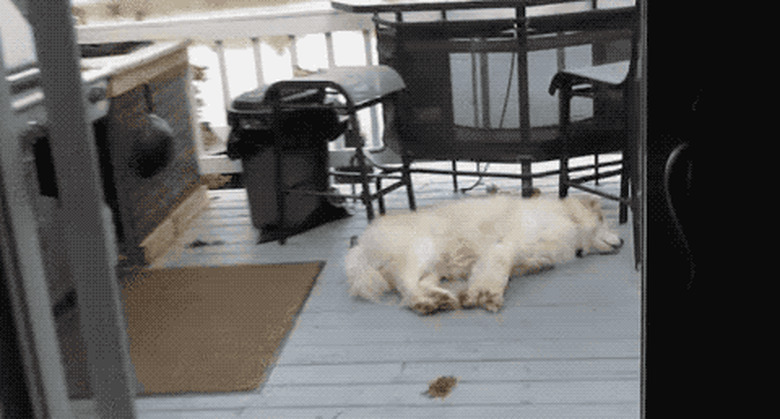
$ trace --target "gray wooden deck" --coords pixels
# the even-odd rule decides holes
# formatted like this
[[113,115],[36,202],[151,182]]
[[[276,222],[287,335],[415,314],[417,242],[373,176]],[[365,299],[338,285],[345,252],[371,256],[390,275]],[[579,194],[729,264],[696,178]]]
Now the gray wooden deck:
[[[617,255],[586,257],[541,273],[511,280],[504,308],[496,314],[477,309],[420,316],[407,309],[390,304],[374,304],[347,296],[343,260],[351,235],[359,234],[366,225],[365,212],[358,206],[353,216],[290,238],[284,247],[275,242],[256,245],[256,233],[251,224],[244,190],[211,191],[212,204],[193,225],[180,244],[159,262],[159,266],[204,265],[320,260],[328,261],[265,383],[255,391],[224,394],[144,397],[137,399],[139,418],[236,418],[303,417],[316,418],[433,417],[452,418],[499,417],[634,418],[640,416],[640,273],[634,269],[630,223],[617,227],[627,246]],[[454,197],[450,177],[413,175],[419,206]],[[459,377],[458,384],[446,399],[432,399],[423,394],[430,380],[447,375]],[[388,208],[404,208],[407,200],[401,189],[388,197]],[[485,183],[496,183],[502,189],[519,190],[519,181],[488,178]],[[221,245],[189,248],[185,245],[195,239],[225,242]],[[556,193],[553,178],[534,181],[546,193]],[[617,204],[605,200],[609,220],[617,225]],[[602,188],[617,190],[617,179],[602,181]],[[475,178],[460,178],[460,186],[470,185]],[[485,194],[485,187],[477,187],[469,195]]]

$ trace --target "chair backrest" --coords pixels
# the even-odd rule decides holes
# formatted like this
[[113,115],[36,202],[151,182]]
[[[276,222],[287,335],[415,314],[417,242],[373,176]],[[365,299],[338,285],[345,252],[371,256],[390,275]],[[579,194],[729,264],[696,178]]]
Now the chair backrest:
[[[575,31],[611,31],[625,29],[635,16],[634,6],[555,15],[533,16],[517,16],[513,19],[502,19],[455,21],[387,21],[376,17],[379,57],[379,62],[397,69],[407,86],[395,114],[400,115],[399,134],[402,143],[394,151],[421,159],[467,159],[516,162],[521,159],[530,160],[543,157],[542,143],[555,137],[554,123],[539,122],[540,117],[550,113],[531,111],[529,84],[528,52],[556,48],[548,36]],[[496,66],[508,68],[501,74],[501,82],[497,81]]]

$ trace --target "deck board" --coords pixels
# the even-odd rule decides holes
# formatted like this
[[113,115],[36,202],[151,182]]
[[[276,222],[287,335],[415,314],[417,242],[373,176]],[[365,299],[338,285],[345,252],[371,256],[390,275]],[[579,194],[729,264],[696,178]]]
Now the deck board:
[[470,361],[455,360],[413,361],[347,363],[310,365],[279,365],[275,368],[274,386],[317,385],[332,385],[361,383],[372,384],[388,382],[402,384],[414,384],[423,382],[439,375],[465,377],[472,382],[511,381],[566,381],[632,379],[637,377],[636,360],[631,358],[552,359],[517,359],[511,360],[481,359]]
[[[367,224],[362,207],[355,207],[353,217],[333,222],[290,238],[284,246],[274,242],[256,245],[257,232],[252,228],[246,194],[243,190],[210,191],[210,207],[200,215],[172,249],[154,266],[220,265],[242,263],[270,263],[325,260],[325,266],[265,382],[254,391],[228,394],[142,397],[136,401],[140,418],[370,417],[521,417],[632,418],[640,415],[640,273],[634,269],[630,223],[616,227],[627,246],[617,255],[585,257],[547,271],[511,280],[503,309],[496,314],[477,309],[420,316],[396,304],[392,296],[380,305],[348,297],[343,261],[351,236],[359,234]],[[414,175],[418,207],[455,197],[450,176]],[[454,375],[460,380],[450,396],[441,401],[422,395],[429,381],[441,375]],[[388,209],[405,210],[407,202],[403,190],[388,195]],[[490,178],[483,183],[518,191],[519,181]],[[544,193],[555,193],[555,179],[544,178],[534,182]],[[608,221],[617,224],[617,204],[605,200]],[[619,184],[609,179],[599,187],[615,192]],[[197,247],[187,246],[195,240],[217,244]],[[460,187],[470,186],[475,178],[461,178]],[[468,194],[483,195],[486,188],[480,186]]]
[[305,344],[288,345],[275,368],[282,368],[287,365],[322,365],[359,363],[416,362],[440,362],[445,363],[483,361],[504,361],[519,362],[529,360],[587,359],[635,359],[639,350],[639,342],[632,338],[586,339],[572,339],[566,338],[548,339],[532,338],[508,341],[493,337],[488,337],[482,342],[466,342],[458,341],[433,343],[428,341],[414,342],[407,341],[378,344],[365,342],[355,343],[303,345]]

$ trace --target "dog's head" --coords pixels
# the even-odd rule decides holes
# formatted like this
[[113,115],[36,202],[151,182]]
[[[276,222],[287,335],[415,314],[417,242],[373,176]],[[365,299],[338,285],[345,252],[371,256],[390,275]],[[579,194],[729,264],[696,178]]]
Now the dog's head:
[[617,253],[623,244],[623,240],[614,232],[610,228],[605,219],[599,198],[591,196],[577,196],[568,200],[570,204],[569,208],[575,221],[582,229],[581,241],[581,246],[578,250],[578,256],[594,253],[601,254],[608,254]]

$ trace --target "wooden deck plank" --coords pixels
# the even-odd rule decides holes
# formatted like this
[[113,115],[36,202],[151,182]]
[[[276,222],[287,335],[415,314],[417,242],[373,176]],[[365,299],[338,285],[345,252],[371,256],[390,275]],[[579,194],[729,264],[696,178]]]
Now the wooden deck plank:
[[[410,406],[349,406],[327,407],[276,407],[224,408],[194,409],[185,407],[179,410],[166,409],[162,410],[146,407],[139,410],[139,417],[146,419],[217,419],[240,418],[246,419],[269,418],[362,418],[401,418],[406,419],[421,418],[470,419],[482,417],[489,418],[515,418],[519,417],[532,418],[550,417],[565,419],[620,419],[639,417],[639,407],[634,403],[580,404],[556,405],[544,405],[514,404],[496,406],[492,405],[450,405],[433,403],[425,406],[414,405]],[[85,408],[78,408],[76,417],[89,417],[89,410]]]
[[387,406],[309,407],[296,407],[191,410],[172,411],[168,410],[143,410],[138,413],[145,419],[217,419],[240,418],[246,419],[269,418],[337,418],[341,419],[390,418],[408,419],[421,418],[470,419],[482,417],[495,419],[524,417],[529,418],[551,417],[563,419],[623,419],[639,416],[639,408],[632,403],[609,403],[611,404],[532,405],[522,404],[497,406],[485,405],[451,406],[445,404],[425,406]]
[[634,378],[638,377],[637,358],[618,359],[614,357],[605,359],[556,359],[534,360],[499,360],[451,361],[417,361],[354,363],[315,365],[278,365],[274,368],[272,380],[276,386],[366,383],[415,383],[426,382],[438,376],[454,376],[463,380],[479,382],[496,381],[559,381],[604,380]]
[[637,380],[632,380],[578,381],[546,382],[542,381],[514,382],[469,382],[464,380],[460,382],[449,397],[444,400],[432,399],[422,394],[428,387],[428,381],[421,382],[417,385],[388,383],[376,384],[355,383],[348,385],[326,385],[296,386],[293,392],[288,387],[266,386],[262,395],[256,401],[270,407],[337,406],[365,405],[386,406],[398,405],[423,406],[434,403],[459,405],[482,404],[486,405],[519,404],[559,404],[620,403],[629,402],[636,399],[639,389]]
[[630,403],[636,400],[639,390],[639,381],[633,377],[628,379],[549,381],[469,381],[463,378],[445,400],[433,399],[424,394],[428,387],[428,380],[412,383],[363,383],[281,386],[266,385],[260,393],[249,393],[218,395],[198,395],[158,398],[145,398],[137,401],[138,411],[169,410],[201,410],[214,409],[231,410],[241,408],[250,409],[270,407],[278,408],[376,406],[418,406],[443,405],[457,406],[480,405],[559,405],[614,404]]
[[[533,313],[544,313],[544,310],[523,310],[530,314],[529,318],[521,321],[511,321],[498,319],[482,319],[476,316],[464,318],[464,322],[452,322],[430,323],[426,326],[418,327],[414,325],[407,327],[401,324],[384,325],[379,323],[382,319],[374,318],[375,324],[360,325],[335,323],[320,325],[309,323],[304,325],[311,331],[307,332],[300,325],[297,331],[300,337],[295,343],[328,341],[333,342],[341,341],[357,343],[368,342],[376,343],[402,341],[448,342],[469,341],[478,341],[488,336],[495,336],[508,341],[532,338],[559,338],[563,337],[586,338],[606,337],[610,338],[639,337],[636,333],[616,332],[615,330],[628,329],[637,326],[635,320],[613,317],[591,316],[586,313],[570,317],[559,316],[550,312],[532,317]],[[502,318],[521,312],[515,311],[511,313],[504,313]],[[409,322],[420,322],[425,320],[409,318]],[[551,308],[553,313],[559,308]],[[346,326],[349,330],[343,331]]]
[[456,419],[491,418],[499,419],[506,418],[549,418],[572,419],[625,419],[639,416],[639,408],[632,403],[625,404],[577,405],[526,405],[522,404],[498,406],[490,405],[478,405],[456,406],[445,405],[415,406],[391,406],[371,407],[359,406],[337,407],[297,408],[254,408],[248,409],[239,417],[244,418],[272,417],[299,418],[337,418],[341,419],[350,418],[397,418],[401,419],[430,418]]
[[294,344],[313,344],[317,342],[341,342],[370,343],[376,345],[399,341],[403,342],[420,341],[432,344],[453,345],[466,341],[477,341],[488,336],[494,341],[510,343],[516,340],[532,338],[539,339],[550,339],[574,336],[580,339],[626,338],[639,338],[639,333],[621,331],[637,326],[631,321],[607,320],[598,325],[591,326],[586,320],[575,324],[570,323],[558,325],[554,319],[550,321],[539,321],[535,324],[524,328],[528,323],[521,326],[500,328],[496,327],[486,328],[470,325],[443,327],[436,334],[432,329],[427,331],[418,329],[406,330],[402,328],[382,329],[365,328],[344,330],[340,328],[317,329],[309,331],[302,327],[297,328]]
[[[136,402],[136,417],[146,419],[217,419],[238,418],[246,410],[240,407],[230,408],[213,407],[189,409],[191,408],[171,409],[155,409],[153,405],[138,399]],[[78,400],[71,400],[71,410],[73,417],[81,419],[93,419],[97,418],[93,401],[89,399],[80,399]],[[54,417],[58,417],[55,412]]]
[[170,419],[275,418],[397,418],[401,419],[426,418],[462,419],[485,418],[522,418],[621,419],[639,417],[639,407],[634,403],[601,403],[579,404],[575,403],[565,404],[534,404],[522,403],[497,405],[489,404],[461,405],[447,404],[439,400],[434,400],[425,405],[397,405],[371,406],[361,405],[339,406],[316,406],[224,408],[196,409],[184,407],[178,410],[168,409],[163,410],[145,407],[139,409],[139,417],[146,419]]
[[355,345],[351,344],[288,344],[276,365],[325,365],[332,364],[406,362],[443,362],[502,361],[519,362],[540,359],[614,359],[639,358],[639,340],[633,338],[613,339],[541,339],[535,338],[509,341],[496,338],[489,338],[479,342],[450,341],[435,345],[428,342],[396,342],[392,343]]

